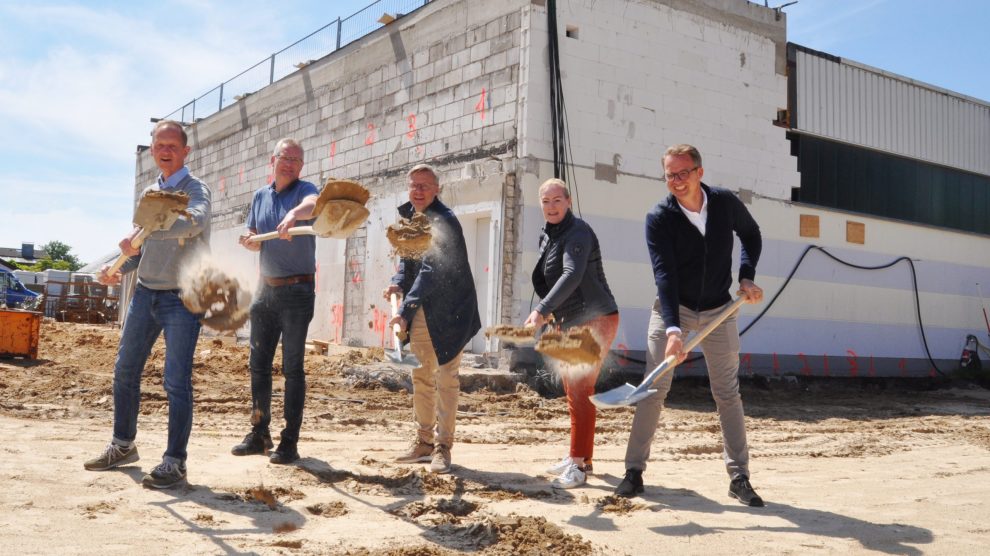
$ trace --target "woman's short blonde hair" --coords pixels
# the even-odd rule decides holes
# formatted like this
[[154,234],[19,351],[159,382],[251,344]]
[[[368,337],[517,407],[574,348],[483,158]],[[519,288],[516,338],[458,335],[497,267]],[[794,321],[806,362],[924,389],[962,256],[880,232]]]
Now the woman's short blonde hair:
[[550,178],[543,182],[539,188],[538,195],[542,197],[551,187],[559,187],[563,190],[565,198],[570,199],[570,193],[566,184],[563,180],[556,178]]

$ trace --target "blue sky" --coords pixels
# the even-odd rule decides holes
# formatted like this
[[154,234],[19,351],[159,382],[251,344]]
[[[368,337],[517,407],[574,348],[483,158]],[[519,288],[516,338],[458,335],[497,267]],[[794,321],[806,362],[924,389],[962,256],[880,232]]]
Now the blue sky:
[[[243,70],[333,20],[364,8],[370,1],[270,1],[251,0],[212,2],[206,0],[18,2],[0,0],[0,237],[0,246],[15,247],[25,242],[63,241],[85,262],[112,251],[121,237],[129,231],[136,145],[149,143],[150,118],[163,116]],[[990,2],[979,0],[802,0],[786,9],[790,41],[990,102]]]

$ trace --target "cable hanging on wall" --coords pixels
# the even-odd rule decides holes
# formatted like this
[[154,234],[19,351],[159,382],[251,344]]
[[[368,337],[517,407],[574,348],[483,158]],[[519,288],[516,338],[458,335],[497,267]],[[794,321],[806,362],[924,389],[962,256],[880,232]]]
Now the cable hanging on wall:
[[580,203],[576,178],[570,168],[573,162],[573,154],[570,148],[569,133],[563,91],[560,63],[560,54],[555,0],[547,0],[548,47],[550,78],[550,102],[552,137],[554,170],[554,177],[562,180],[567,183],[574,199],[574,211],[581,217]]

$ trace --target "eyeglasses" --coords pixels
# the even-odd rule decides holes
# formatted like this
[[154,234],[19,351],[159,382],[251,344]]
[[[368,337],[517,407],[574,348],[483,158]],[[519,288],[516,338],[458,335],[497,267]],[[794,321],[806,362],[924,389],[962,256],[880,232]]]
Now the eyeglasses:
[[699,169],[697,166],[693,168],[674,173],[665,174],[661,177],[660,181],[664,182],[675,181],[681,181],[685,180],[689,177],[691,173]]
[[303,159],[298,157],[289,157],[281,155],[276,155],[276,158],[286,163],[295,164],[299,164],[303,163]]

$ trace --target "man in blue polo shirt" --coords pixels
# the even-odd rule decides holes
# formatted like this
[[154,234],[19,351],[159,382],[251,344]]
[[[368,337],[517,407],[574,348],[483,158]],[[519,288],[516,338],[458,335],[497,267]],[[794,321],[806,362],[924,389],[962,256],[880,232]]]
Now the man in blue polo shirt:
[[[285,385],[283,413],[285,422],[277,449],[269,454],[270,463],[287,464],[299,459],[297,446],[302,420],[306,386],[303,363],[308,327],[314,312],[315,290],[315,237],[311,235],[291,237],[287,232],[291,227],[311,224],[318,193],[317,185],[299,179],[304,160],[304,150],[297,140],[286,138],[277,142],[271,160],[274,170],[274,181],[255,192],[246,223],[248,231],[239,238],[239,243],[250,251],[260,251],[261,283],[250,313],[251,328],[250,339],[251,345],[250,362],[252,398],[251,431],[241,443],[231,448],[234,455],[262,454],[273,446],[269,428],[271,420],[272,366],[277,345],[281,336]],[[280,239],[263,242],[249,241],[252,235],[278,231]]]

